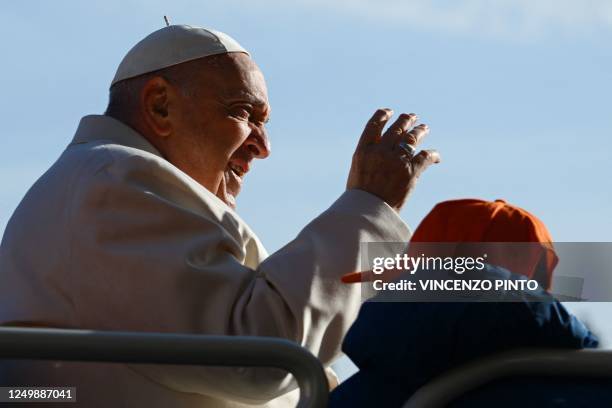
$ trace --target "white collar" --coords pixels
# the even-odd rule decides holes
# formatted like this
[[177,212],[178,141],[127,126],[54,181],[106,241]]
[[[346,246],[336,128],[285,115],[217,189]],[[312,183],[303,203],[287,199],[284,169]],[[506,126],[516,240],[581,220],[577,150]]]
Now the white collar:
[[107,140],[117,144],[143,150],[163,158],[161,154],[149,141],[136,131],[124,123],[112,117],[103,115],[87,115],[82,118],[77,129],[71,144],[79,144],[99,140]]

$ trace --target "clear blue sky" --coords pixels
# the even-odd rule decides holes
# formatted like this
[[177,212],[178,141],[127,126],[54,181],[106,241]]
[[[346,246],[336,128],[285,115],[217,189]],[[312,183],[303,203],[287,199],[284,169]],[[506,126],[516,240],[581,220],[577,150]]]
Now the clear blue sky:
[[173,23],[188,23],[216,28],[229,33],[250,50],[267,77],[273,114],[269,126],[273,150],[271,157],[254,165],[239,201],[239,211],[272,252],[292,238],[304,224],[329,205],[343,190],[352,150],[366,120],[374,109],[383,105],[399,111],[417,112],[433,129],[425,145],[439,149],[444,162],[425,174],[402,215],[413,227],[437,201],[459,197],[504,198],[537,214],[545,221],[557,241],[610,241],[612,196],[610,163],[612,156],[612,50],[609,46],[612,29],[612,8],[607,1],[432,1],[342,1],[326,7],[325,2],[241,1],[208,2],[196,1],[99,1],[97,2],[35,1],[10,2],[2,6],[1,43],[2,135],[0,139],[0,233],[25,190],[54,160],[69,141],[81,116],[104,111],[108,85],[122,56],[139,39],[163,25],[163,15],[168,13]]
[[225,31],[249,49],[267,77],[273,113],[269,126],[273,155],[255,165],[238,200],[239,212],[271,251],[278,249],[342,193],[352,152],[365,122],[377,106],[418,113],[433,131],[424,146],[440,150],[444,162],[425,174],[402,214],[413,228],[437,201],[459,197],[504,198],[537,214],[548,226],[556,241],[611,241],[612,111],[612,4],[605,0],[393,1],[389,0],[321,1],[181,1],[110,0],[98,2],[36,1],[7,2],[1,7],[0,42],[1,59],[0,234],[26,189],[54,161],[70,140],[82,115],[103,112],[107,101],[107,89],[119,61],[134,43],[163,25],[163,15],[168,14],[172,22],[199,25]]

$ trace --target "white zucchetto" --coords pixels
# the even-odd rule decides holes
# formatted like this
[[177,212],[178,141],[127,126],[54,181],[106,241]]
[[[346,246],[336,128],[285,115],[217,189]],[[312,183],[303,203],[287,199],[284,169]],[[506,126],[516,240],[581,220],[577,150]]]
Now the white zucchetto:
[[152,33],[139,42],[128,52],[119,65],[111,86],[120,81],[192,60],[214,55],[235,52],[249,53],[236,41],[226,34],[214,30],[188,25],[170,25]]

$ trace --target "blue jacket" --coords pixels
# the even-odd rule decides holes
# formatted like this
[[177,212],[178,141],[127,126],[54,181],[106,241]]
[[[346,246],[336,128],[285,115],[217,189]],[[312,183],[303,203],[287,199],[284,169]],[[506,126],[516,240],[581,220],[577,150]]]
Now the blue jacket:
[[[349,331],[343,343],[343,350],[361,370],[344,382],[331,394],[330,407],[399,407],[421,386],[449,369],[473,359],[514,348],[535,347],[555,347],[579,349],[598,346],[598,339],[560,303],[539,289],[539,298],[544,301],[533,302],[533,294],[517,293],[508,294],[512,302],[479,303],[475,302],[442,303],[380,302],[376,298],[367,302],[362,306],[358,318]],[[487,274],[497,278],[516,279],[507,270],[487,265]]]

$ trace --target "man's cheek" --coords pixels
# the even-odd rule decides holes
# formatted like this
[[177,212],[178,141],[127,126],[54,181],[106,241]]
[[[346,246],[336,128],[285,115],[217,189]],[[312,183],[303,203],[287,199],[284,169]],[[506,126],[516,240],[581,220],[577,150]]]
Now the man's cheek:
[[245,142],[249,135],[251,131],[249,124],[246,120],[242,122],[236,122],[229,124],[226,128],[224,132],[224,137],[233,153]]

